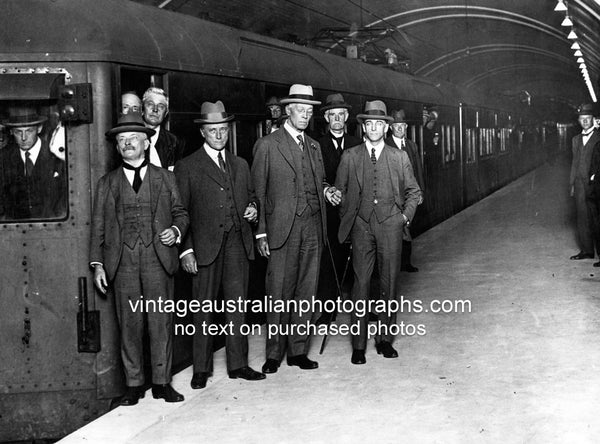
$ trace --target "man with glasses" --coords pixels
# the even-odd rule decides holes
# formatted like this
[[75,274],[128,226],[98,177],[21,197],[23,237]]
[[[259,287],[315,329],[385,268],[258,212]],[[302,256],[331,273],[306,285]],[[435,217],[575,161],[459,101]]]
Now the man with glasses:
[[184,156],[185,142],[161,126],[168,114],[169,110],[169,98],[163,89],[155,87],[149,87],[142,97],[143,107],[142,116],[147,127],[155,131],[155,133],[150,139],[150,147],[148,151],[149,162],[157,166],[173,171],[175,163]]
[[[421,190],[418,202],[418,206],[423,203],[423,195],[425,187],[423,176],[422,165],[417,146],[413,141],[407,138],[407,124],[404,110],[400,110],[392,111],[393,122],[391,123],[390,128],[392,135],[385,140],[386,144],[404,151],[408,154],[413,169],[413,173]],[[408,226],[404,226],[404,237],[402,245],[401,271],[414,272],[418,272],[418,268],[412,265],[411,261],[412,243],[412,237]]]
[[189,223],[188,214],[181,201],[173,173],[148,163],[145,154],[149,146],[148,138],[154,134],[153,130],[146,127],[140,115],[136,113],[122,114],[116,126],[107,132],[107,137],[114,137],[117,142],[117,149],[123,161],[122,165],[102,177],[97,185],[92,218],[90,249],[90,265],[94,271],[94,283],[101,294],[106,294],[109,286],[113,289],[116,312],[121,334],[121,355],[125,372],[127,390],[119,404],[126,406],[135,405],[144,395],[144,371],[143,340],[145,324],[148,331],[152,370],[152,396],[170,402],[180,402],[185,398],[171,387],[172,337],[173,313],[150,309],[145,311],[145,302],[172,301],[174,297],[174,274],[179,266],[177,246],[186,232]]
[[[352,258],[355,278],[351,294],[354,303],[364,304],[369,298],[370,281],[377,257],[380,279],[380,294],[378,299],[385,301],[396,300],[399,296],[399,272],[402,247],[403,228],[410,223],[414,215],[420,195],[420,189],[414,177],[408,156],[405,152],[385,144],[384,137],[393,118],[387,115],[386,105],[380,99],[366,103],[364,113],[357,116],[365,135],[365,142],[344,152],[336,176],[336,189],[343,194],[340,210],[341,219],[338,237],[340,244],[350,238],[353,247]],[[386,358],[396,358],[399,353],[392,347],[393,335],[389,332],[396,321],[396,313],[378,312],[377,332],[375,336],[376,351]],[[351,314],[351,323],[359,325],[359,333],[352,338],[353,351],[351,359],[352,364],[366,364],[365,352],[367,340],[368,310],[361,312],[356,311]]]

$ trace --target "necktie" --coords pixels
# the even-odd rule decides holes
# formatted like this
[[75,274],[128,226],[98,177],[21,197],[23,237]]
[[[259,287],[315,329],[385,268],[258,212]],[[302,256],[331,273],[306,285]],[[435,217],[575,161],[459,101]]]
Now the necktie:
[[26,160],[25,161],[25,173],[26,177],[31,177],[33,173],[34,164],[30,157],[31,153],[27,150],[25,153]]
[[338,137],[333,136],[333,139],[336,141],[337,145],[337,149],[342,149],[343,137],[344,136]]
[[147,159],[146,161],[145,159],[141,165],[137,167],[133,167],[133,166],[124,162],[123,164],[123,168],[134,171],[134,178],[132,186],[137,195],[142,183],[141,173],[140,175],[141,168],[142,169],[145,165],[146,167],[148,163]]
[[299,142],[298,141],[301,151],[304,151],[304,141],[302,135],[298,135],[297,138]]
[[405,149],[405,139],[402,139],[401,142],[401,149]]
[[376,164],[377,160],[375,152],[375,148],[372,148],[371,151],[371,160],[374,165]]
[[222,171],[222,172],[227,173],[226,166],[223,158],[221,154],[221,151],[219,151],[218,154],[218,162],[219,166]]

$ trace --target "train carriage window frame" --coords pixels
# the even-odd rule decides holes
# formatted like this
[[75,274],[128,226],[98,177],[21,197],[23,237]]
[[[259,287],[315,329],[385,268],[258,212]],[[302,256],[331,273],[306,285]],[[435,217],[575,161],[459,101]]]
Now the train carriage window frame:
[[69,84],[72,76],[62,68],[37,68],[27,69],[4,69],[0,77],[0,125],[3,136],[0,145],[0,223],[4,224],[65,222],[69,216],[69,196],[68,133],[69,123],[61,117],[61,111],[59,107],[59,92],[61,87]]

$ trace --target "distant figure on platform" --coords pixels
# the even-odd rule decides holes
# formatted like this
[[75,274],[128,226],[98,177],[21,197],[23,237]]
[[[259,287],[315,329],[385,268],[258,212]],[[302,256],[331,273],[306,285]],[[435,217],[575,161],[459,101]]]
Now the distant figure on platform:
[[[384,137],[393,118],[387,115],[386,105],[380,99],[365,103],[365,112],[357,116],[366,137],[365,142],[344,152],[336,175],[336,188],[343,194],[340,209],[341,220],[338,237],[339,242],[343,243],[350,237],[352,244],[352,257],[354,273],[354,282],[352,290],[352,299],[355,304],[360,301],[364,303],[369,300],[370,281],[377,257],[380,279],[380,300],[386,301],[398,299],[399,293],[399,274],[402,249],[403,228],[410,223],[415,213],[420,195],[420,189],[414,177],[409,158],[405,151],[399,150],[384,143]],[[380,333],[375,335],[376,350],[386,358],[395,358],[399,355],[392,346],[393,338],[390,327],[396,324],[396,312],[390,316],[385,311],[378,313],[377,327]],[[355,312],[351,313],[351,324],[359,324],[359,333],[352,338],[353,351],[351,359],[352,364],[366,364],[365,352],[367,341],[367,331],[368,315]]]
[[[327,183],[334,184],[336,179],[336,173],[343,151],[361,143],[361,139],[346,132],[346,124],[351,106],[345,102],[342,94],[337,93],[327,96],[325,104],[321,109],[328,124],[328,132],[319,139],[325,170],[325,178]],[[328,246],[324,249],[321,261],[321,269],[319,275],[318,296],[323,301],[335,301],[337,297],[337,286],[342,284],[342,278],[349,254],[350,248],[348,243],[342,244],[338,242],[337,235],[340,220],[338,208],[332,206],[327,206],[327,238]],[[332,313],[324,313],[317,319],[317,324],[326,324],[330,322]],[[332,263],[332,258],[335,265],[335,272]]]
[[67,190],[66,163],[50,152],[48,142],[40,137],[46,117],[38,115],[33,107],[14,107],[9,109],[9,119],[3,124],[9,129],[14,141],[0,151],[0,219],[18,220],[66,217],[67,213]]
[[143,387],[145,381],[144,372],[143,344],[144,326],[146,322],[149,337],[152,371],[152,393],[154,398],[161,398],[168,402],[180,402],[185,398],[171,387],[172,337],[172,313],[149,310],[146,314],[141,308],[134,310],[131,303],[174,299],[173,275],[179,267],[177,246],[188,229],[188,214],[181,202],[174,174],[148,163],[144,155],[154,131],[146,127],[140,115],[136,113],[123,114],[116,126],[107,132],[107,137],[116,137],[117,149],[123,160],[123,165],[100,178],[97,186],[92,218],[90,250],[90,265],[94,270],[94,282],[101,294],[106,294],[108,286],[112,284],[121,336],[121,355],[125,372],[127,390],[121,401],[121,405],[135,405],[144,394]]
[[[385,140],[385,143],[393,147],[399,148],[407,153],[410,160],[414,175],[420,189],[420,193],[418,205],[422,204],[424,200],[424,195],[425,185],[423,177],[423,168],[417,145],[411,140],[407,138],[406,132],[408,125],[406,121],[405,113],[403,109],[392,112],[393,121],[390,126],[392,135]],[[401,271],[414,272],[418,272],[418,268],[412,265],[411,261],[412,243],[412,238],[409,227],[405,225],[404,229],[402,246]]]
[[[249,260],[255,258],[251,223],[256,222],[258,214],[256,200],[247,162],[229,152],[226,148],[230,128],[229,123],[235,117],[226,113],[222,101],[216,103],[206,102],[202,104],[200,117],[193,122],[201,124],[200,131],[205,141],[203,147],[176,164],[175,172],[181,194],[183,205],[190,211],[190,229],[181,248],[181,263],[184,270],[193,275],[193,298],[202,304],[206,301],[218,302],[219,288],[223,287],[224,302],[246,300],[249,276]],[[226,336],[227,369],[230,379],[240,378],[248,380],[263,380],[266,376],[248,367],[248,337],[239,331],[245,321],[245,312],[225,310],[225,323],[231,326]],[[203,329],[215,324],[213,312],[201,311],[193,314],[196,330],[193,340],[193,374],[191,385],[194,390],[204,388],[213,370],[213,335],[202,333]]]
[[583,132],[573,137],[572,142],[572,152],[573,156],[570,177],[570,195],[575,198],[575,202],[577,222],[577,240],[580,251],[575,255],[571,256],[570,260],[594,259],[596,249],[600,252],[600,245],[594,243],[598,241],[592,234],[596,231],[593,226],[592,215],[593,211],[587,198],[590,193],[590,171],[593,148],[600,139],[599,132],[593,128],[594,107],[592,104],[583,104],[578,108],[579,122]]
[[173,171],[175,163],[183,157],[184,153],[185,145],[184,141],[162,127],[162,125],[169,111],[169,97],[162,88],[151,87],[146,90],[143,96],[143,118],[147,127],[154,130],[155,134],[150,139],[150,147],[147,154],[149,162],[157,166]]
[[[320,261],[326,225],[325,199],[334,204],[340,203],[336,191],[325,182],[323,161],[319,144],[305,133],[313,113],[313,106],[322,103],[313,99],[313,91],[311,86],[295,84],[290,87],[289,96],[281,100],[289,117],[281,129],[256,141],[256,154],[252,167],[252,174],[260,209],[256,238],[260,255],[269,258],[266,282],[267,295],[275,301],[310,301],[316,294]],[[275,373],[287,352],[287,365],[308,369],[317,369],[318,363],[307,358],[310,342],[306,327],[311,321],[312,313],[284,312],[269,311],[267,315],[267,324],[277,326],[279,330],[266,341],[266,361],[262,368],[263,373]]]
[[142,111],[142,101],[136,93],[135,91],[129,91],[122,94],[121,99],[121,113],[126,114],[130,112],[141,113]]
[[267,135],[279,129],[283,123],[284,117],[282,111],[281,105],[278,98],[272,95],[267,101],[265,105],[267,109],[267,118],[264,123],[264,131],[263,135]]

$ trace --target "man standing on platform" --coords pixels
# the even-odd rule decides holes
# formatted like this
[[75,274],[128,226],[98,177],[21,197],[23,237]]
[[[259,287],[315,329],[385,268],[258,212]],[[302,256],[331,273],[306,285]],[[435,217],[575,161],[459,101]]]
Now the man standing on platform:
[[[376,257],[380,276],[380,299],[384,301],[394,300],[398,297],[403,228],[411,222],[421,193],[414,176],[408,155],[402,151],[385,144],[384,137],[393,118],[388,116],[385,104],[379,100],[365,103],[365,112],[357,116],[366,137],[365,142],[344,152],[337,172],[336,187],[343,195],[340,210],[341,219],[338,239],[341,244],[350,237],[353,248],[352,258],[354,271],[354,282],[352,290],[352,299],[355,305],[369,300],[370,282]],[[384,310],[378,314],[378,332],[375,336],[377,352],[387,358],[396,358],[399,354],[392,346],[393,337],[389,328],[396,323],[396,312],[390,315]],[[365,352],[367,339],[367,313],[351,313],[351,323],[359,325],[359,333],[352,338],[353,350],[351,360],[353,364],[366,364]]]
[[154,165],[173,171],[175,163],[183,157],[185,146],[184,141],[165,129],[161,127],[169,111],[169,97],[162,88],[150,87],[145,92],[142,99],[143,105],[143,117],[147,127],[154,130],[155,134],[150,139],[150,147],[148,151],[148,161]]
[[[94,282],[101,294],[106,294],[108,284],[112,283],[121,335],[121,354],[125,371],[127,390],[121,401],[121,405],[134,406],[144,394],[143,387],[145,381],[143,351],[144,323],[148,328],[152,369],[152,393],[154,398],[161,398],[168,402],[180,402],[185,398],[171,387],[172,337],[172,314],[159,311],[144,312],[143,301],[174,300],[173,275],[179,266],[177,246],[188,227],[188,214],[182,204],[173,173],[150,164],[146,161],[145,152],[149,146],[148,138],[155,132],[147,127],[138,113],[122,114],[116,126],[107,132],[107,136],[116,137],[117,149],[123,160],[122,166],[108,173],[99,180],[93,209],[90,248],[90,265],[94,270]],[[142,307],[134,310],[133,305]]]
[[579,122],[583,132],[573,137],[572,142],[572,152],[573,156],[570,177],[570,193],[575,199],[577,222],[577,240],[580,252],[570,257],[570,260],[593,259],[595,255],[595,247],[600,250],[600,246],[594,243],[599,241],[592,236],[595,231],[593,227],[591,203],[586,200],[590,192],[590,168],[593,149],[596,143],[600,140],[600,136],[593,126],[594,108],[593,104],[583,104],[578,108]]
[[[392,112],[393,121],[390,126],[392,135],[385,140],[385,143],[393,147],[406,151],[409,157],[415,178],[421,191],[418,202],[418,206],[422,204],[424,200],[423,196],[425,188],[422,165],[417,146],[414,142],[406,137],[407,126],[404,109]],[[402,245],[401,271],[414,272],[418,272],[418,268],[412,265],[411,261],[412,243],[412,238],[409,227],[406,225],[404,229]]]
[[[319,144],[305,133],[313,113],[313,106],[322,103],[313,99],[313,91],[311,86],[295,84],[290,87],[289,96],[279,101],[284,105],[288,118],[281,129],[258,140],[255,147],[256,153],[252,166],[252,174],[260,207],[259,221],[256,236],[260,255],[269,258],[266,281],[266,294],[276,302],[293,300],[297,302],[310,301],[316,294],[323,239],[326,229],[325,198],[334,205],[340,202],[336,190],[325,182],[323,161]],[[312,314],[301,316],[299,312],[287,311],[283,313],[268,311],[267,316],[267,326],[279,329],[267,338],[266,349],[266,361],[262,368],[264,373],[276,373],[286,351],[288,365],[308,369],[317,369],[318,363],[308,358],[310,336],[306,330]]]
[[[190,210],[190,230],[182,246],[181,261],[183,270],[193,275],[193,298],[201,302],[207,301],[216,302],[222,285],[224,303],[246,300],[249,275],[249,259],[253,259],[254,253],[252,230],[249,224],[256,222],[258,211],[248,165],[244,160],[230,153],[226,148],[230,129],[229,123],[235,117],[226,113],[222,101],[206,102],[202,104],[200,117],[193,122],[201,124],[200,131],[205,141],[203,147],[176,165],[175,171],[184,206]],[[247,337],[239,331],[245,321],[245,312],[225,310],[225,322],[231,326],[226,336],[227,369],[230,379],[263,380],[266,376],[250,368],[247,360],[248,346]],[[213,335],[201,332],[214,324],[214,312],[203,310],[193,314],[196,330],[193,340],[193,374],[191,385],[193,389],[204,388],[213,370]]]
[[[342,94],[337,93],[327,96],[325,105],[321,109],[328,124],[328,133],[319,139],[324,165],[326,182],[331,184],[335,183],[336,173],[343,150],[361,144],[361,139],[346,132],[346,124],[351,106],[344,101]],[[338,291],[338,284],[342,285],[341,281],[349,253],[349,244],[340,244],[337,239],[337,235],[339,227],[339,212],[337,208],[332,206],[327,206],[327,241],[329,245],[325,247],[321,260],[321,268],[319,276],[318,295],[323,302],[336,300]],[[330,322],[332,313],[323,313],[316,324],[326,324]],[[336,284],[336,274],[338,279]]]

